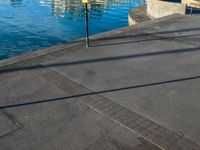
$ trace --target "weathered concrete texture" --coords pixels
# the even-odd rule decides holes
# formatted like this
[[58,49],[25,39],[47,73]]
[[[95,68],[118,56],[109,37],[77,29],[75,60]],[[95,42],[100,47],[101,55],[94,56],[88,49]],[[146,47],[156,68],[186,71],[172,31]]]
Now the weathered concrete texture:
[[63,56],[53,61],[44,63],[45,65],[54,64],[63,64],[63,66],[50,68],[89,88],[96,91],[103,91],[115,89],[123,89],[129,86],[128,90],[119,90],[105,94],[103,95],[115,102],[141,114],[148,118],[169,129],[181,134],[198,143],[200,143],[200,135],[199,122],[200,118],[199,111],[199,78],[199,60],[200,32],[199,25],[200,21],[199,17],[191,16],[184,17],[182,16],[164,18],[161,22],[143,24],[138,25],[139,35],[136,30],[133,32],[128,31],[121,35],[118,35],[109,39],[103,43],[73,54],[68,57]]
[[[29,71],[15,72],[1,75],[0,84],[5,86],[0,86],[1,96],[1,104],[11,104],[32,102],[38,101],[37,105],[29,103],[28,105],[21,107],[16,106],[5,111],[0,117],[1,124],[0,127],[1,134],[0,141],[0,150],[33,150],[37,149],[48,150],[53,150],[57,149],[62,150],[84,150],[97,149],[102,150],[106,149],[117,150],[125,149],[123,150],[136,149],[143,150],[142,147],[148,148],[151,150],[159,150],[159,149],[139,136],[136,135],[131,132],[92,110],[87,106],[80,102],[81,99],[76,98],[68,100],[66,96],[80,93],[81,91],[72,85],[68,84],[63,77],[58,75],[52,71],[47,69],[36,69],[38,70]],[[58,102],[44,103],[45,100],[49,100],[52,99],[56,100],[60,99],[64,100],[59,103]],[[16,131],[12,132],[19,124],[21,124],[20,128]]]
[[8,135],[11,134],[22,127],[21,126],[18,122],[15,121],[14,117],[5,111],[0,111],[0,137],[3,137]]
[[147,14],[147,5],[141,5],[141,6],[130,11],[128,15],[128,21],[129,25],[134,25],[140,23],[144,21],[150,20],[150,18]]
[[[0,150],[15,149],[15,150],[40,149],[46,150],[63,149],[75,150],[108,149],[115,150],[144,149],[143,147],[156,150],[155,143],[161,147],[166,148],[162,145],[168,144],[166,149],[198,149],[200,144],[200,116],[199,112],[200,104],[199,100],[200,80],[199,71],[200,55],[200,16],[182,16],[176,15],[160,19],[148,21],[140,24],[101,35],[98,39],[94,39],[90,48],[85,48],[79,44],[68,49],[62,48],[62,49],[43,54],[38,52],[37,56],[31,57],[29,54],[29,59],[22,57],[12,65],[10,61],[4,61],[5,67],[0,67],[0,108],[6,108],[1,105],[20,104],[25,106],[15,105],[9,105],[13,108],[6,109],[2,115],[9,114],[10,117],[3,116],[0,121],[4,122],[0,129],[13,132],[0,138]],[[135,129],[133,121],[130,126],[121,123],[119,119],[124,120],[128,115],[127,111],[141,118],[135,121],[140,127]],[[156,138],[152,138],[152,143],[150,137],[145,137],[146,133],[141,132],[141,129],[145,131],[150,124],[156,124],[162,128],[151,135],[156,135]],[[119,118],[112,118],[111,110],[115,105],[122,107],[126,113],[122,113]],[[176,135],[166,141],[161,140],[168,136],[168,132]],[[101,107],[106,101],[112,102],[112,105]],[[93,103],[82,103],[88,99]],[[171,145],[167,142],[172,142],[177,144]],[[11,131],[17,127],[16,132]],[[139,133],[137,136],[132,132]],[[96,112],[92,111],[97,107]],[[5,127],[9,124],[9,128]]]
[[159,0],[148,0],[147,9],[147,11],[148,15],[149,15],[154,18],[158,18],[170,15],[176,14],[180,14],[184,15],[186,12],[186,4],[180,3],[171,2]]

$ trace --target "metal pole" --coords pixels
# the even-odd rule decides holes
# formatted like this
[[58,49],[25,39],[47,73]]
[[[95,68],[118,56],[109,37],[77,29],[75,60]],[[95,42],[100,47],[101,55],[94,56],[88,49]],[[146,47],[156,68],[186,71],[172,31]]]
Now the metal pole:
[[86,2],[85,5],[85,22],[86,36],[86,47],[89,47],[89,35],[88,22],[88,6]]

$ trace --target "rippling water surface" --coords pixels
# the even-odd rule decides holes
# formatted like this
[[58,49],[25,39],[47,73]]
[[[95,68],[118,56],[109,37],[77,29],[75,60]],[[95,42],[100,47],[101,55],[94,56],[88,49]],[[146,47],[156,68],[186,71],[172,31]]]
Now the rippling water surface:
[[[4,59],[30,51],[36,50],[40,48],[47,47],[53,45],[62,43],[68,41],[72,41],[79,38],[84,37],[85,33],[84,26],[84,6],[81,2],[81,0],[0,0],[0,59]],[[93,0],[89,6],[90,10],[89,18],[90,34],[95,34],[107,31],[121,27],[127,26],[128,21],[127,16],[129,10],[135,7],[138,7],[139,3],[134,0]]]

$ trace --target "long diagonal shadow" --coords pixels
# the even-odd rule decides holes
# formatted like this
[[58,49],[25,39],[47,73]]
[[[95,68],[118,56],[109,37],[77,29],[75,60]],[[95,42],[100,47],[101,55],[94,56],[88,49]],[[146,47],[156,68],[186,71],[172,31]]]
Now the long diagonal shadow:
[[200,76],[194,76],[192,77],[188,77],[172,80],[163,81],[159,82],[155,82],[146,84],[137,85],[133,86],[129,86],[125,87],[111,89],[99,91],[90,92],[81,94],[74,95],[63,97],[48,99],[42,100],[30,101],[32,102],[18,103],[14,104],[0,105],[0,109],[12,108],[17,107],[29,105],[44,103],[51,102],[68,100],[74,98],[78,98],[86,96],[101,94],[104,94],[114,92],[126,90],[133,89],[148,87],[153,86],[167,84],[178,82],[181,82],[189,80],[200,79]]
[[[42,68],[49,67],[58,67],[67,66],[78,65],[85,64],[96,63],[103,62],[116,61],[129,59],[145,57],[156,56],[165,55],[176,54],[180,53],[193,52],[200,51],[200,47],[196,47],[198,48],[189,48],[183,49],[169,50],[165,51],[151,52],[135,54],[124,55],[120,56],[108,57],[99,58],[83,60],[74,61],[63,63],[56,63],[44,65],[39,64],[39,65],[16,67],[4,68],[0,68],[0,74],[3,73],[7,73],[17,71],[25,71],[29,70]],[[26,64],[25,62],[24,64]]]
[[122,42],[110,43],[102,44],[92,45],[89,47],[97,47],[106,46],[119,45],[133,43],[137,43],[149,41],[164,40],[166,40],[171,39],[169,40],[176,39],[189,37],[193,37],[200,36],[200,34],[196,34],[192,35],[179,36],[169,37],[163,37],[159,36],[152,38],[148,39],[148,38],[146,39],[132,40]]
[[128,34],[130,35],[123,35],[119,36],[121,35],[113,36],[104,37],[97,39],[96,40],[96,41],[103,40],[107,40],[120,39],[124,38],[137,37],[149,36],[153,35],[164,34],[162,35],[166,34],[175,33],[187,32],[196,31],[200,31],[200,30],[199,26],[198,28],[194,28],[182,29],[178,30],[162,31],[158,32],[146,33],[139,33],[134,35]]

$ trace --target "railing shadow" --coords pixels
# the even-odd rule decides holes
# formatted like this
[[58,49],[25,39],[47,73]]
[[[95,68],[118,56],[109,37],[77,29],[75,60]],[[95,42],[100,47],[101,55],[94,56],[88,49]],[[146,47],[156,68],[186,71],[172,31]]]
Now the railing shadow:
[[[157,31],[150,33],[142,33],[144,32],[139,33],[135,32],[138,34],[134,34],[134,30],[130,33],[129,33],[126,35],[120,35],[120,33],[113,36],[111,36],[101,37],[95,40],[95,41],[108,40],[118,39],[129,38],[140,37],[151,36],[156,35],[160,34],[158,35],[163,35],[173,33],[189,32],[196,31],[200,31],[200,28],[188,28],[188,29],[172,30],[168,31],[164,31],[156,32]],[[135,35],[130,34],[132,33]]]
[[95,47],[108,46],[119,45],[133,43],[137,43],[149,41],[163,40],[167,40],[171,39],[169,40],[182,38],[193,37],[200,36],[200,34],[195,34],[193,35],[181,36],[167,37],[163,37],[159,36],[161,37],[152,38],[136,40],[122,42],[112,43],[103,44],[91,45],[91,47]]
[[[193,48],[179,49],[171,50],[161,51],[151,52],[143,53],[133,54],[118,56],[109,57],[97,58],[84,60],[80,60],[62,63],[52,63],[44,65],[40,64],[28,66],[21,66],[4,68],[0,68],[0,74],[13,72],[16,71],[25,71],[42,68],[49,67],[61,67],[66,66],[64,67],[70,66],[87,64],[96,63],[107,62],[111,61],[115,61],[131,59],[141,58],[146,57],[159,56],[164,55],[168,55],[182,53],[192,52],[196,52],[200,51],[200,47],[196,47],[198,48]],[[26,65],[26,62],[24,62],[24,65]]]
[[[100,37],[96,38],[95,36],[91,38],[92,43],[93,42],[96,42],[105,40],[110,41],[108,40],[122,39],[131,38],[138,37],[153,36],[160,34],[163,35],[173,33],[189,32],[194,31],[200,31],[200,28],[188,28],[188,29],[172,30],[168,31],[164,31],[149,33],[141,33],[143,32],[136,34],[132,35],[131,33],[127,35],[121,35],[120,33],[116,33],[116,35],[114,32],[112,36]],[[83,42],[84,42],[85,39],[78,39],[80,40],[77,40],[73,41],[67,43],[72,44]],[[134,32],[135,31],[131,32],[134,33]]]
[[115,92],[127,90],[136,89],[141,88],[154,86],[167,84],[179,82],[182,82],[190,80],[200,79],[200,76],[193,76],[191,77],[187,77],[178,79],[162,81],[158,82],[154,82],[145,84],[131,86],[116,88],[104,90],[91,92],[79,94],[63,97],[48,99],[40,100],[36,100],[29,102],[20,103],[10,104],[0,105],[0,109],[5,109],[19,107],[24,106],[37,104],[51,102],[60,101],[64,101],[69,100],[75,98],[81,98],[81,97],[94,95],[110,93]]
[[[200,47],[196,47],[198,48],[190,48],[182,49],[168,50],[156,52],[150,52],[128,55],[119,56],[107,57],[91,59],[74,61],[63,63],[56,63],[44,65],[40,65],[26,66],[25,67],[21,66],[16,67],[0,68],[0,74],[5,73],[7,73],[17,71],[26,71],[30,70],[35,69],[50,67],[59,67],[66,66],[79,65],[86,64],[103,62],[114,61],[124,60],[136,58],[150,57],[155,56],[168,55],[182,53],[192,52],[196,52],[200,51]],[[149,83],[145,84],[137,85],[130,86],[117,88],[104,90],[79,94],[63,97],[53,98],[51,99],[37,100],[29,102],[20,103],[3,105],[0,106],[0,109],[12,108],[17,107],[42,103],[57,101],[61,101],[88,96],[92,95],[103,94],[120,91],[134,89],[148,87],[152,86],[161,85],[178,82],[188,81],[189,80],[200,79],[200,76],[191,76],[193,77],[188,77],[171,80],[156,82]],[[200,28],[196,29],[193,29],[193,31],[200,30]],[[162,32],[158,33],[161,34],[161,33]]]

